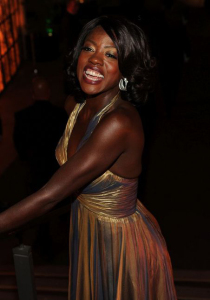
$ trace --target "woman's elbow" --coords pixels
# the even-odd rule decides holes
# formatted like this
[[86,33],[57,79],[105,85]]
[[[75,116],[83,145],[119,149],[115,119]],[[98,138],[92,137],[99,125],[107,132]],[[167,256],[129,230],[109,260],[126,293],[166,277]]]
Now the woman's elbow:
[[64,199],[67,195],[66,196],[66,192],[59,188],[59,186],[54,185],[54,186],[49,188],[47,183],[46,185],[42,187],[40,191],[42,195],[41,198],[41,204],[47,209],[45,210],[49,210],[52,208],[58,203]]

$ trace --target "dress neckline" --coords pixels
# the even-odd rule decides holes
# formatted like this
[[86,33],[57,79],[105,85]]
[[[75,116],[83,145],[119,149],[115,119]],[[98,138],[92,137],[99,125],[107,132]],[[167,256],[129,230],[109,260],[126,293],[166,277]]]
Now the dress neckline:
[[[77,120],[77,118],[80,112],[85,105],[86,103],[86,101],[82,102],[84,103],[80,103],[76,104],[74,109],[70,115],[68,123],[69,123],[68,130],[66,138],[65,149],[66,161],[68,160],[67,157],[67,152],[69,140],[74,127]],[[97,124],[98,124],[103,115],[107,112],[112,105],[117,101],[119,96],[119,92],[118,92],[109,103],[93,116],[93,117],[90,121],[87,129],[78,146],[76,151],[78,151],[78,150],[80,146],[87,134],[89,127],[89,126],[98,116]],[[126,178],[121,176],[114,173],[108,169],[100,176],[98,177],[104,176],[106,173],[107,175],[109,174],[113,176],[119,181],[135,181],[139,178],[138,177],[134,178]]]
[[[90,121],[90,122],[97,117],[100,116],[101,119],[101,116],[103,116],[103,114],[107,112],[110,107],[118,100],[119,96],[119,91],[112,99],[109,103],[96,113]],[[79,113],[85,105],[86,103],[86,99],[81,105],[77,114],[76,119],[74,124],[75,124]],[[100,121],[100,119],[98,120]]]
[[[75,125],[79,114],[83,107],[85,106],[86,102],[85,100],[83,103],[76,104],[75,108],[74,109],[70,115],[69,120],[70,120],[69,129],[67,135],[67,142],[65,146],[66,158],[67,161],[67,152],[69,140],[71,136],[71,134]],[[109,109],[117,100],[119,96],[119,91],[112,99],[110,102],[93,116],[90,121],[86,131],[79,144],[77,148],[77,151],[87,133],[90,124],[98,117],[98,122],[97,122],[98,124],[101,118]],[[73,118],[73,120],[70,119]]]

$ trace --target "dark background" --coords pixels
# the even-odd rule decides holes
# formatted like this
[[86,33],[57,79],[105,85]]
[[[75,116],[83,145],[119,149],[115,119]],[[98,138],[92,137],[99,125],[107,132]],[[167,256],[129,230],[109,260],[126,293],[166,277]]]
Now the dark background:
[[[210,167],[209,153],[210,147],[209,133],[210,123],[210,70],[210,42],[210,15],[208,7],[196,8],[185,6],[176,1],[167,2],[155,1],[140,1],[137,6],[134,1],[89,1],[79,5],[77,14],[71,14],[66,11],[66,1],[29,0],[25,1],[27,34],[26,38],[27,56],[13,80],[0,97],[0,106],[3,117],[3,138],[0,144],[1,160],[7,160],[7,155],[9,163],[5,167],[3,161],[0,182],[0,199],[2,206],[12,205],[27,195],[27,181],[28,175],[27,166],[19,160],[14,150],[12,140],[7,149],[4,143],[12,134],[14,123],[13,116],[14,112],[28,105],[26,100],[31,97],[30,86],[34,68],[38,69],[41,74],[47,77],[51,85],[52,91],[51,102],[61,107],[64,105],[67,91],[64,73],[66,66],[66,54],[74,42],[82,26],[89,20],[101,14],[122,14],[135,22],[146,31],[153,55],[157,58],[157,78],[154,92],[149,95],[148,103],[139,110],[144,125],[146,141],[143,159],[143,171],[139,183],[139,198],[158,220],[167,243],[174,269],[210,269],[210,211],[209,171]],[[26,230],[23,236],[23,241],[33,246],[35,263],[43,263],[68,264],[68,213],[50,221],[40,236],[40,226]],[[17,238],[13,238],[0,242],[1,259],[4,264],[12,262],[11,247],[18,243]],[[31,35],[34,41],[35,55],[34,61],[31,49]],[[52,36],[47,35],[52,31]]]

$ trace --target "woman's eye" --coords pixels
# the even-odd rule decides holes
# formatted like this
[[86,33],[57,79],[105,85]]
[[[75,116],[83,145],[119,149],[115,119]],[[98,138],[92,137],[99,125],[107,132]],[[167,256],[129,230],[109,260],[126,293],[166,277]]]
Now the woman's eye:
[[89,47],[85,46],[83,46],[82,49],[84,51],[93,51],[93,49]]
[[113,54],[109,53],[106,53],[106,56],[114,59],[117,59],[117,56]]

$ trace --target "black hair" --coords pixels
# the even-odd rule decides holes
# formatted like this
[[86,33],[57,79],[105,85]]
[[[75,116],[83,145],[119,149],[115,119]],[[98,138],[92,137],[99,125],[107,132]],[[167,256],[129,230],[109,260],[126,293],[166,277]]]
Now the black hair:
[[121,91],[121,95],[122,99],[132,102],[134,104],[144,103],[146,101],[148,93],[152,87],[152,78],[154,65],[154,61],[151,57],[147,39],[142,29],[135,24],[123,17],[115,16],[100,16],[87,23],[83,28],[80,34],[76,45],[69,55],[69,66],[67,70],[69,86],[71,92],[77,102],[84,102],[85,96],[80,87],[76,74],[77,62],[83,45],[86,38],[95,27],[100,26],[102,27],[112,40],[117,48],[118,56],[119,69],[123,77],[128,79],[127,91]]

